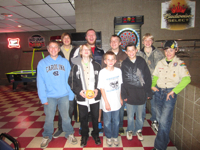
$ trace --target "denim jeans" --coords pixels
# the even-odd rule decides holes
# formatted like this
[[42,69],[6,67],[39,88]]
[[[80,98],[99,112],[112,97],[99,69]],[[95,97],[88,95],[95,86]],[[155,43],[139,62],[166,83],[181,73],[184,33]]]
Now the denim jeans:
[[142,119],[143,117],[143,122],[144,122],[146,115],[146,101],[143,108]]
[[[127,116],[128,124],[127,131],[133,131],[135,134],[138,130],[142,130],[143,124],[144,123],[143,118],[143,112],[145,105],[146,104],[140,105],[131,105],[126,103],[127,109]],[[134,126],[134,114],[136,114],[136,123]]]
[[119,114],[120,118],[119,123],[119,128],[123,127],[124,114],[125,102],[123,100],[123,104],[119,111],[120,111]]
[[[74,107],[75,99],[71,101],[69,101],[69,116],[72,121],[73,111],[74,113]],[[58,130],[63,131],[62,126],[62,118],[60,114],[60,111],[58,114]]]
[[105,136],[108,138],[116,138],[118,137],[119,127],[119,122],[120,118],[119,113],[120,115],[120,109],[115,111],[105,112],[103,110],[103,116],[104,126]]
[[58,109],[62,118],[62,127],[64,132],[66,133],[65,135],[66,139],[69,135],[74,133],[74,130],[71,124],[71,120],[69,116],[69,101],[68,96],[64,96],[66,97],[56,98],[48,98],[48,105],[44,105],[44,111],[46,116],[45,121],[44,128],[44,132],[42,133],[43,137],[48,136],[49,136],[50,139],[52,139],[52,135],[54,130],[54,125],[53,123],[56,110],[57,105],[58,105]]
[[151,113],[152,117],[149,119],[152,121],[157,121],[156,118],[156,106],[155,97],[155,93],[153,93],[152,98],[150,101],[151,105]]
[[174,97],[173,99],[170,95],[170,100],[166,101],[167,94],[171,91],[172,91],[173,88],[165,89],[167,88],[157,88],[160,90],[157,92],[155,92],[156,110],[156,118],[159,124],[158,132],[155,140],[154,147],[159,150],[166,150],[169,142],[169,137],[170,129],[172,124],[173,116],[173,112],[177,97],[176,93],[175,95],[174,93]]

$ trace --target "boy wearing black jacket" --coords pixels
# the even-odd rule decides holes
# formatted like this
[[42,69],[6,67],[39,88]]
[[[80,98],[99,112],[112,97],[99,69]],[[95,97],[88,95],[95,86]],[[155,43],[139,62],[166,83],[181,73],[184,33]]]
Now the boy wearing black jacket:
[[[143,123],[144,122],[142,117],[143,109],[144,109],[146,100],[151,98],[152,97],[151,84],[151,75],[148,67],[145,61],[142,57],[138,56],[136,56],[137,51],[136,47],[134,43],[131,43],[126,46],[126,51],[125,51],[128,56],[122,63],[122,68],[121,66],[123,82],[121,90],[121,95],[122,99],[126,102],[127,110],[127,117],[128,122],[127,133],[127,139],[132,141],[132,137],[133,133],[136,133],[138,140],[142,141],[143,139],[142,131]],[[134,126],[134,115],[136,112],[136,126]]]

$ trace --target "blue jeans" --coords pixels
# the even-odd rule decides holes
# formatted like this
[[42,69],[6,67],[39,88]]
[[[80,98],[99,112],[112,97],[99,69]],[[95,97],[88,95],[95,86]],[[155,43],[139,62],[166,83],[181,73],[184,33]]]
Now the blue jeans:
[[146,115],[146,101],[143,108],[142,119],[143,117],[143,122],[144,122]]
[[155,97],[155,93],[153,93],[152,98],[150,101],[151,105],[151,113],[152,117],[149,119],[152,121],[157,121],[156,118],[156,104],[155,100],[156,102]]
[[54,125],[53,123],[56,110],[57,105],[58,105],[58,109],[62,118],[62,126],[63,130],[66,134],[65,135],[66,139],[69,135],[74,133],[74,130],[71,124],[71,120],[69,116],[69,101],[68,96],[64,96],[66,97],[56,98],[48,98],[48,105],[44,105],[44,111],[46,116],[45,121],[44,128],[44,132],[42,133],[43,137],[47,136],[51,139],[52,139],[52,135],[54,130]]
[[119,115],[120,109],[116,111],[104,112],[103,110],[103,114],[104,128],[105,136],[108,138],[116,138],[118,137],[119,127]]
[[125,104],[126,104],[123,100],[123,104],[121,108],[120,107],[120,112],[119,113],[120,117],[119,128],[123,127],[124,113],[124,112]]
[[172,124],[173,116],[173,112],[177,97],[176,93],[175,95],[174,93],[174,97],[173,99],[170,95],[170,100],[166,101],[167,94],[171,91],[172,91],[173,88],[165,89],[167,88],[157,88],[160,90],[157,92],[155,92],[156,110],[156,118],[159,124],[158,132],[155,140],[154,147],[159,150],[166,150],[169,142],[169,137],[170,129]]
[[[127,131],[133,131],[135,134],[138,130],[142,130],[143,124],[144,123],[143,116],[143,112],[145,105],[146,104],[140,105],[131,105],[126,103],[127,109],[127,116],[128,124]],[[136,112],[136,125],[134,125],[134,115]]]

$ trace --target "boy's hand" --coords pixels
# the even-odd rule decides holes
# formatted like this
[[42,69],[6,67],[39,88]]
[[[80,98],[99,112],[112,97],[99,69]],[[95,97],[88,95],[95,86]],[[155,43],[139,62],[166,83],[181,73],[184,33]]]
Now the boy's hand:
[[45,103],[44,104],[44,105],[48,105],[48,102],[47,102]]
[[123,105],[123,101],[120,97],[120,101],[122,107]]
[[170,100],[169,96],[170,98],[170,95],[173,99],[174,97],[174,91],[172,91],[168,93],[167,96],[166,101]]
[[151,88],[154,92],[159,91],[156,87],[153,87]]
[[80,95],[84,98],[86,98],[85,92],[87,92],[85,90],[81,90]]
[[123,100],[126,101],[127,101],[127,97],[126,99]]
[[111,110],[110,104],[107,102],[106,101],[105,106],[106,110],[109,111]]
[[98,90],[96,88],[94,91],[94,99],[98,94]]

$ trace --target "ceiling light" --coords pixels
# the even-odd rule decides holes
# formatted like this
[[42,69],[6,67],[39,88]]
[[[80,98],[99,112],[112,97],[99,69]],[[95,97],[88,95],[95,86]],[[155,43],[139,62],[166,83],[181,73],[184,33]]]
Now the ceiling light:
[[19,28],[23,26],[19,25],[18,25]]
[[1,13],[2,16],[8,17],[12,17],[14,15],[6,13]]

